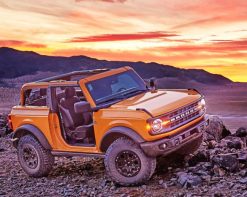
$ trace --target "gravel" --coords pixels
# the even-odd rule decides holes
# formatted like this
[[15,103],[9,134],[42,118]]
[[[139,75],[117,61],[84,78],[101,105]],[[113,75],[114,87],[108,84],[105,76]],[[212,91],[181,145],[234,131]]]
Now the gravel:
[[[0,137],[0,196],[98,196],[119,196],[123,197],[136,196],[174,196],[178,197],[201,196],[247,196],[247,161],[246,138],[246,129],[242,128],[235,134],[230,134],[222,124],[218,122],[216,123],[209,123],[214,126],[214,132],[219,132],[206,138],[197,152],[185,158],[178,157],[174,155],[164,158],[159,158],[157,169],[150,181],[143,185],[132,187],[122,187],[113,183],[105,174],[104,164],[102,159],[86,158],[62,158],[64,157],[57,158],[53,169],[48,177],[40,178],[29,178],[23,171],[18,163],[16,149],[12,147],[11,143],[8,136]],[[237,145],[231,146],[227,143],[227,139],[232,139]],[[219,121],[216,117],[212,121]],[[219,130],[224,128],[224,132]]]

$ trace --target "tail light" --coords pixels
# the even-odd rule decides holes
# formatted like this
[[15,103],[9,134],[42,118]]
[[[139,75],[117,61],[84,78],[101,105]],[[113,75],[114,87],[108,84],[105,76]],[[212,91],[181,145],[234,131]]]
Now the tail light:
[[8,118],[8,126],[12,131],[13,129],[13,127],[11,119],[11,115],[9,113]]

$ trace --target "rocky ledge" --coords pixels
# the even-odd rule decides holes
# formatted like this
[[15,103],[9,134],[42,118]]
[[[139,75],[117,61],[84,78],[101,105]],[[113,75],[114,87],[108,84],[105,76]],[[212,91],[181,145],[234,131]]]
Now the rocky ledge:
[[[246,146],[247,132],[246,128],[240,128],[233,134],[226,129],[222,121],[215,115],[210,118],[210,124],[205,133],[203,142],[200,148],[195,154],[182,158],[176,155],[164,158],[159,158],[157,169],[153,177],[144,185],[133,187],[120,187],[109,180],[106,176],[102,159],[82,158],[57,158],[54,168],[48,177],[36,179],[28,177],[19,166],[16,151],[11,145],[8,136],[0,137],[0,196],[99,196],[164,196],[213,196],[217,197],[224,196],[247,196],[247,151]],[[9,132],[6,124],[6,117],[0,116],[0,130],[3,136]]]

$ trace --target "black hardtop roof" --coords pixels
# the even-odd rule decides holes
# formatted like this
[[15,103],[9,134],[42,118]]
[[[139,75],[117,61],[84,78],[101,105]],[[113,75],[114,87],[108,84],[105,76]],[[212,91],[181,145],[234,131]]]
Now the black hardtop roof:
[[58,75],[51,77],[50,77],[36,81],[37,83],[42,82],[61,81],[59,80],[64,81],[71,81],[72,76],[73,77],[80,76],[87,76],[100,73],[111,70],[112,69],[107,68],[103,68],[103,69],[86,70],[80,71],[75,71],[59,75]]

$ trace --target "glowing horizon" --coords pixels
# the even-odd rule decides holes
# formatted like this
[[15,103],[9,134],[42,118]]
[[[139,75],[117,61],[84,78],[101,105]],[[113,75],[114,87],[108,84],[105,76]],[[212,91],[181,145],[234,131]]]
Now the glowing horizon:
[[35,1],[25,0],[21,1],[11,0],[0,0],[0,16],[2,20],[0,24],[0,46],[10,47],[21,50],[31,50],[41,54],[65,56],[84,55],[100,59],[127,61],[134,61],[155,62],[183,68],[190,68],[203,69],[212,73],[220,74],[234,81],[247,82],[247,14],[246,10],[247,1],[241,0],[232,1],[228,0],[216,1],[212,0],[194,1],[190,0],[185,3],[181,0],[168,1],[120,0],[73,0]]

